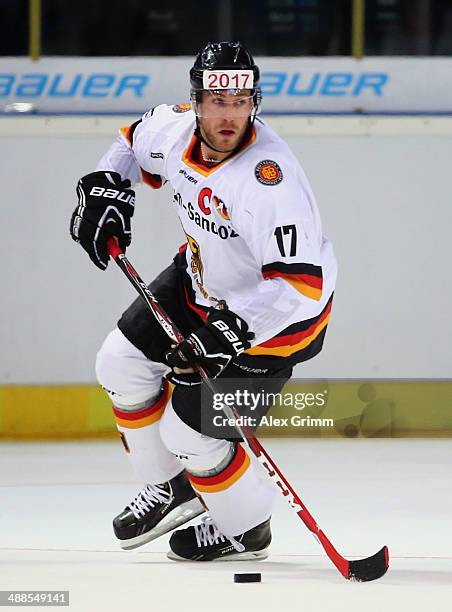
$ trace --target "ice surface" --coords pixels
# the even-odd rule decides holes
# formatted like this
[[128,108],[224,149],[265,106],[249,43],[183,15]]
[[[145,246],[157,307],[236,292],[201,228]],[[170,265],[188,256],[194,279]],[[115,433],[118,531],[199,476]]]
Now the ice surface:
[[[450,610],[452,598],[452,498],[451,475],[452,440],[266,440],[262,442],[338,550],[346,557],[364,557],[375,553],[384,543],[389,546],[391,559],[389,572],[379,581],[363,584],[346,582],[325,556],[322,549],[282,498],[277,500],[272,522],[274,539],[269,559],[263,562],[175,563],[166,558],[168,535],[134,552],[120,551],[111,532],[111,521],[142,485],[134,480],[120,442],[40,443],[0,443],[0,590],[70,589],[70,611],[140,611],[269,610],[296,609],[301,611],[358,610],[410,611]],[[262,584],[233,584],[233,573],[259,570],[262,574]]]

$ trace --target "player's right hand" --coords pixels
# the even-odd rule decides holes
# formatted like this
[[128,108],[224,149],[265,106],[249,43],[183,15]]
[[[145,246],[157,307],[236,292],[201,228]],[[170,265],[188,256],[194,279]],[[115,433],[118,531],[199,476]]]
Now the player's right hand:
[[72,216],[70,224],[70,231],[72,238],[84,248],[95,265],[103,271],[107,268],[109,258],[107,242],[111,236],[117,237],[119,245],[124,252],[131,241],[131,219],[134,212],[135,194],[128,179],[123,181],[119,173],[107,171],[96,171],[81,178],[77,185],[77,191],[79,203]]
[[201,328],[190,334],[187,338],[167,352],[165,356],[166,362],[174,372],[166,377],[177,385],[177,377],[186,379],[182,384],[189,384],[188,381],[199,381],[199,376],[196,371],[192,374],[198,364],[205,366],[210,377],[215,378],[221,374],[231,361],[235,357],[251,346],[250,342],[254,337],[254,333],[249,331],[248,324],[238,315],[224,306],[222,309],[211,308],[206,322]]

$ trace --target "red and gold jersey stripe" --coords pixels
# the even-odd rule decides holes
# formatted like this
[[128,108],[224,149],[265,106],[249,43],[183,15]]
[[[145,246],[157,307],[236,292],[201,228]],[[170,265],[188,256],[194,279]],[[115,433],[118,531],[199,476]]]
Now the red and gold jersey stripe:
[[316,265],[304,263],[296,264],[286,264],[282,262],[273,262],[262,267],[262,274],[265,279],[278,278],[282,278],[290,284],[298,291],[307,297],[317,301],[321,300],[323,283],[322,268]]
[[314,342],[323,331],[329,323],[332,304],[332,296],[323,311],[318,317],[292,325],[288,328],[276,336],[256,346],[246,350],[245,353],[251,355],[263,355],[283,357],[288,357],[305,349]]
[[[143,182],[149,186],[154,189],[158,189],[163,185],[163,181],[160,175],[150,173],[142,168],[140,168],[142,174]],[[138,121],[128,127],[124,127],[120,128],[120,131],[132,147],[133,139],[133,134],[136,128],[140,121]]]
[[117,424],[125,428],[132,429],[138,429],[152,424],[158,421],[162,416],[171,394],[171,388],[168,382],[164,378],[162,392],[158,399],[151,405],[144,408],[138,411],[131,412],[122,410],[116,407],[113,407],[114,416]]
[[[327,303],[322,311],[318,316],[295,323],[284,329],[279,334],[268,340],[245,351],[246,355],[254,356],[285,357],[291,357],[296,353],[300,353],[299,357],[312,352],[316,342],[321,344],[321,335],[326,328],[329,322],[332,305],[333,295],[331,295]],[[208,313],[208,309],[196,304],[194,291],[191,286],[190,277],[185,275],[183,289],[187,306],[201,319],[200,324],[207,321]],[[180,252],[184,252],[186,245],[182,245]]]
[[132,145],[133,139],[133,133],[135,129],[138,122],[137,122],[129,126],[125,127],[121,127],[119,131],[120,131],[130,145]]
[[206,322],[208,317],[208,313],[206,310],[202,310],[201,308],[197,306],[195,302],[190,299],[189,293],[187,288],[186,286],[184,287],[185,297],[186,301],[191,310],[197,314],[202,320],[202,321]]
[[162,186],[163,182],[162,177],[156,174],[152,174],[146,171],[141,168],[142,175],[144,183],[154,189],[158,189]]
[[232,461],[221,473],[211,477],[200,477],[192,475],[188,473],[188,477],[195,490],[202,493],[214,493],[224,491],[233,485],[246,471],[250,465],[251,461],[248,455],[239,443],[235,455]]

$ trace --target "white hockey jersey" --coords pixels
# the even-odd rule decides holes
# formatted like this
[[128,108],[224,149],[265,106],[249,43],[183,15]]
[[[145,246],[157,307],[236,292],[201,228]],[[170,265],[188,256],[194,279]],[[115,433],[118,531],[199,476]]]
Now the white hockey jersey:
[[206,309],[222,300],[248,323],[255,336],[252,346],[240,359],[254,367],[261,367],[275,361],[290,365],[310,358],[320,351],[329,319],[337,271],[337,266],[331,243],[323,237],[319,212],[309,184],[303,170],[285,142],[260,120],[256,120],[248,140],[236,154],[212,168],[195,155],[199,142],[195,135],[196,117],[189,105],[161,105],[144,115],[141,121],[128,128],[123,128],[117,141],[100,161],[96,169],[117,171],[134,184],[143,181],[156,189],[168,181],[174,191],[173,202],[187,238],[186,252],[188,281],[185,293],[188,306],[202,318],[206,319]]

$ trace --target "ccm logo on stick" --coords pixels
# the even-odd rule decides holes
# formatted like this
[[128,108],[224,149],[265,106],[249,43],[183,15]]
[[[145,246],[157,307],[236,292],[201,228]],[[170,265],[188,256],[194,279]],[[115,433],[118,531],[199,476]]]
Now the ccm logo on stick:
[[125,194],[124,192],[113,189],[106,189],[102,187],[92,187],[91,191],[89,194],[90,196],[101,197],[116,199],[120,201],[134,205],[135,197],[131,194]]

